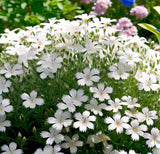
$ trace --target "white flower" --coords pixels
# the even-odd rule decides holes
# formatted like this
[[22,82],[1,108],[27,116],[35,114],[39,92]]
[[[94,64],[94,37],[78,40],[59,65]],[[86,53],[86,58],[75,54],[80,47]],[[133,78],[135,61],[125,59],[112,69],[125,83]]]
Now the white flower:
[[153,148],[152,153],[149,154],[159,154],[160,152],[160,148]]
[[62,110],[67,109],[68,109],[69,112],[74,112],[76,108],[75,106],[81,106],[82,104],[82,102],[86,102],[88,100],[88,96],[84,95],[84,90],[80,89],[76,91],[77,90],[73,89],[69,91],[69,94],[71,95],[63,95],[62,99],[64,103],[59,103],[57,104],[58,108]]
[[21,96],[22,99],[26,101],[23,102],[23,104],[26,108],[30,107],[28,108],[35,108],[36,105],[43,105],[44,104],[44,100],[41,98],[36,98],[37,96],[37,92],[33,90],[30,94],[30,97],[27,93],[23,93]]
[[127,102],[122,102],[123,105],[127,105],[128,108],[140,107],[140,104],[136,103],[138,100],[137,98],[133,98],[133,100],[131,96],[124,96],[123,95],[122,100]]
[[3,99],[0,95],[0,115],[4,115],[6,113],[4,112],[9,112],[13,111],[13,106],[10,105],[10,100],[8,99]]
[[109,131],[110,130],[114,130],[115,128],[117,133],[122,133],[123,132],[123,128],[127,129],[131,126],[130,125],[126,123],[129,122],[129,118],[126,116],[125,116],[121,118],[121,114],[119,113],[113,115],[113,119],[110,117],[105,118],[104,122],[111,125],[108,126]]
[[113,146],[109,144],[105,144],[103,151],[104,154],[118,154],[120,153],[116,150],[113,150]]
[[[53,52],[49,54],[47,53],[42,56],[42,60],[38,62],[37,61],[37,65],[41,65],[42,68],[47,68],[51,69],[52,74],[53,73],[55,73],[58,71],[56,70],[62,67],[61,61],[62,62],[63,61],[62,57],[58,56],[58,54]],[[43,72],[39,70],[37,70],[40,72]]]
[[107,143],[107,141],[108,141],[112,140],[105,134],[103,134],[100,130],[97,134],[96,132],[96,135],[89,135],[87,138],[87,142],[90,146],[91,147],[95,146],[94,145],[94,143],[98,143],[102,142],[105,147]]
[[123,63],[128,63],[128,65],[132,66],[130,67],[134,66],[135,62],[138,62],[142,59],[139,58],[140,54],[136,52],[133,52],[130,48],[126,48],[128,49],[125,49],[124,53],[123,51],[119,51],[118,53],[120,62]]
[[116,64],[119,66],[114,65],[116,66],[113,65],[109,67],[109,71],[110,71],[112,72],[108,73],[108,77],[110,78],[114,78],[115,80],[119,80],[120,78],[123,79],[127,79],[128,78],[130,74],[128,73],[126,73],[132,69],[128,66],[122,63],[118,63],[120,64]]
[[125,114],[129,117],[131,118],[131,117],[139,119],[138,118],[138,117],[140,113],[141,112],[136,111],[138,110],[134,108],[129,109],[131,110],[125,110]]
[[129,150],[129,154],[135,154],[137,153],[133,150]]
[[110,99],[110,96],[108,94],[113,92],[113,88],[111,87],[109,87],[105,88],[103,83],[99,83],[98,86],[98,88],[94,87],[90,87],[90,90],[93,94],[94,92],[94,97],[99,99],[100,101],[104,101],[106,98],[106,100]]
[[6,115],[5,114],[1,116],[0,117],[0,130],[1,132],[5,132],[6,130],[5,126],[6,127],[7,127],[11,126],[11,122],[8,120],[6,120]]
[[40,148],[35,151],[34,154],[65,154],[61,152],[60,153],[61,148],[60,145],[55,145],[54,148],[52,146],[48,146],[48,145],[44,147],[44,150],[43,150]]
[[70,148],[70,152],[72,153],[76,153],[77,151],[77,147],[82,146],[83,146],[83,142],[81,141],[79,141],[79,136],[80,135],[76,134],[72,136],[72,140],[70,137],[66,136],[65,135],[65,139],[66,143],[63,143],[61,144],[62,148],[66,148],[64,149]]
[[112,110],[114,112],[118,112],[119,109],[122,109],[122,105],[124,104],[121,104],[121,100],[117,98],[115,98],[115,102],[114,102],[111,100],[108,101],[109,106],[107,106],[106,110]]
[[137,118],[138,118],[139,121],[142,122],[146,121],[147,125],[153,125],[153,120],[151,119],[158,119],[158,116],[156,115],[157,113],[157,111],[152,110],[154,111],[149,111],[148,107],[144,107],[142,110],[143,113],[139,113]]
[[51,126],[57,130],[61,131],[64,125],[65,128],[66,127],[70,126],[72,124],[72,120],[71,119],[70,120],[71,116],[70,112],[67,111],[63,112],[62,110],[58,109],[54,115],[56,117],[49,117],[47,120],[48,123],[53,125]]
[[38,33],[37,34],[35,37],[35,41],[37,41],[33,44],[32,45],[33,47],[38,49],[38,51],[42,51],[45,47],[45,45],[50,45],[51,43],[51,41],[47,39],[46,35],[48,34],[44,31],[46,29],[42,29],[44,30]]
[[74,116],[76,120],[79,120],[76,122],[74,122],[73,126],[75,127],[73,128],[78,128],[79,126],[79,130],[83,132],[85,132],[87,130],[87,126],[89,129],[94,129],[94,127],[93,123],[89,122],[92,121],[96,121],[96,117],[94,116],[90,116],[90,112],[88,111],[84,111],[83,114],[79,113],[76,113]]
[[126,134],[129,135],[131,135],[132,139],[133,140],[138,141],[139,140],[139,136],[143,136],[144,135],[144,131],[148,131],[146,130],[148,129],[146,125],[143,124],[139,126],[139,124],[138,120],[133,120],[131,123],[131,127],[126,130]]
[[6,144],[1,147],[1,150],[5,152],[0,153],[3,154],[22,154],[23,153],[22,149],[17,149],[17,143],[13,142],[11,142],[8,147]]
[[73,103],[72,98],[68,95],[63,95],[62,99],[64,103],[59,103],[58,102],[57,107],[62,110],[68,109],[69,112],[74,112],[76,109],[75,105]]
[[160,148],[160,133],[158,129],[156,128],[152,128],[151,130],[151,134],[147,133],[144,134],[144,138],[149,139],[146,141],[146,145],[147,144],[149,148],[156,146],[158,148]]
[[82,102],[86,102],[88,100],[88,96],[84,95],[84,90],[83,89],[79,89],[76,91],[75,89],[71,89],[69,92],[70,95],[72,99],[74,105],[77,106],[81,106],[82,104]]
[[148,74],[144,72],[142,72],[142,77],[141,77],[137,79],[140,83],[139,82],[138,89],[140,90],[144,89],[146,91],[150,91],[151,90],[155,91],[160,88],[160,84],[157,84],[157,82],[156,75],[152,74]]
[[98,103],[96,99],[92,98],[90,102],[90,104],[86,104],[84,108],[88,110],[91,110],[95,115],[100,114],[98,115],[103,116],[103,114],[101,110],[104,109],[108,108],[107,107],[107,105],[103,103],[102,103],[98,105]]
[[17,54],[18,56],[18,63],[21,64],[23,63],[27,68],[28,66],[28,60],[37,59],[36,54],[38,54],[36,49],[31,46],[29,49],[27,46],[23,45],[15,45],[14,48],[12,45],[12,47],[10,46],[8,47],[6,52],[13,55]]
[[96,47],[96,42],[92,42],[91,40],[87,39],[85,45],[87,52],[85,53],[89,54],[96,53],[98,49],[97,45]]
[[73,49],[78,52],[82,52],[81,53],[86,51],[86,50],[83,46],[79,44],[75,44],[74,46],[73,44]]
[[9,89],[7,89],[11,86],[11,82],[10,81],[5,79],[3,76],[0,76],[0,93],[1,95],[3,91],[5,93],[9,92]]
[[36,70],[37,72],[41,73],[40,76],[41,79],[45,79],[48,75],[50,78],[54,78],[53,72],[54,73],[55,73],[52,69],[48,68],[44,68],[40,66],[41,67],[37,67]]
[[62,134],[58,134],[61,132],[52,127],[49,128],[49,129],[49,133],[48,131],[43,131],[42,130],[41,135],[43,138],[47,138],[46,143],[47,144],[52,145],[52,144],[55,140],[55,143],[59,143],[64,140],[64,136]]
[[101,77],[97,76],[99,74],[99,70],[98,69],[94,69],[90,70],[89,68],[86,68],[82,71],[85,73],[79,73],[81,72],[76,73],[76,78],[80,80],[78,80],[78,85],[80,85],[84,86],[85,85],[90,86],[94,83],[92,82],[97,82],[101,79],[99,78]]
[[5,74],[6,79],[7,78],[11,78],[9,77],[14,76],[19,75],[23,73],[22,66],[23,65],[17,64],[13,66],[10,65],[10,63],[5,63],[4,66],[4,70],[3,67],[0,71],[0,74]]
[[133,150],[129,150],[129,152],[128,153],[123,150],[121,152],[120,150],[118,154],[138,154]]
[[120,41],[119,43],[119,38],[118,38],[114,36],[111,36],[107,37],[107,39],[101,41],[102,44],[105,44],[110,46],[111,47],[115,46],[116,47],[121,45]]
[[85,24],[87,23],[88,19],[95,17],[94,15],[82,14],[83,15],[78,15],[73,18],[78,18],[82,19]]

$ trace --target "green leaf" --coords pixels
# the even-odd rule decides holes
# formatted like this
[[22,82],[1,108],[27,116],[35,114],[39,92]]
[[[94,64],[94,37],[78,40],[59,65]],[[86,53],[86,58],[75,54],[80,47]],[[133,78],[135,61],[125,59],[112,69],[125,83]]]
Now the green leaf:
[[76,10],[76,12],[80,14],[84,13],[84,10]]
[[24,9],[27,5],[27,3],[25,2],[21,4],[21,8]]
[[145,23],[141,23],[137,25],[139,25],[139,26],[153,33],[153,35],[154,33],[157,38],[160,45],[160,32],[157,31],[157,28],[152,25]]
[[156,6],[154,7],[153,7],[160,15],[160,6]]
[[57,5],[60,10],[63,10],[63,5],[60,3],[57,4]]
[[8,21],[8,17],[1,15],[0,14],[0,19],[5,20],[3,21]]
[[38,15],[36,16],[40,19],[38,20],[44,21],[45,19],[46,18],[40,15]]

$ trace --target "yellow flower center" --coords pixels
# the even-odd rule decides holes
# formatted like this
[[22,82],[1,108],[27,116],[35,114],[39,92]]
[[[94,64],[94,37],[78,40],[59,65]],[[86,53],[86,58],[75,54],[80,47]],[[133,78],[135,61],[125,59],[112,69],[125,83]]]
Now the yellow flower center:
[[150,87],[151,83],[149,81],[147,84],[147,87]]
[[107,28],[108,24],[109,23],[104,23]]
[[134,46],[135,46],[136,49],[138,44],[137,42],[136,42]]
[[157,140],[156,139],[156,137],[153,137],[153,141]]
[[61,120],[58,121],[61,125],[62,121]]
[[82,123],[82,124],[86,124],[87,122],[86,118],[85,118]]
[[88,76],[86,80],[89,81],[90,80],[90,76]]
[[51,65],[53,69],[55,66],[54,64]]
[[103,92],[100,92],[100,96],[103,96]]
[[84,22],[87,23],[88,19],[84,19]]
[[103,141],[103,144],[104,146],[107,140],[106,136],[105,138],[104,136],[102,143]]
[[39,41],[38,45],[41,46],[42,45]]
[[92,51],[92,48],[90,48],[89,51]]
[[121,124],[117,121],[116,120],[116,125],[119,126]]
[[136,128],[135,127],[134,132],[138,132],[138,128]]
[[74,146],[75,144],[76,143],[72,142],[71,145]]
[[122,74],[122,72],[118,72],[119,76],[123,75]]
[[147,115],[144,117],[147,119],[149,119],[149,116]]
[[128,60],[131,60],[131,56],[130,57],[129,55]]
[[12,69],[10,72],[12,75],[14,73]]

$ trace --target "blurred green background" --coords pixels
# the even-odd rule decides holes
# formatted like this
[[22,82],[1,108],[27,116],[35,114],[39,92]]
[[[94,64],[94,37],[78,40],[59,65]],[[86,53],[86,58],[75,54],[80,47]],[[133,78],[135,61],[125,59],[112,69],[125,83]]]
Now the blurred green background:
[[56,17],[57,19],[64,18],[70,20],[72,20],[74,16],[78,14],[82,14],[83,12],[76,4],[72,4],[72,2],[68,0],[0,0],[0,33],[2,33],[3,32],[5,28],[9,28],[11,30],[18,27],[19,28],[23,28],[26,26],[33,26],[39,24],[39,23],[47,21],[48,18]]

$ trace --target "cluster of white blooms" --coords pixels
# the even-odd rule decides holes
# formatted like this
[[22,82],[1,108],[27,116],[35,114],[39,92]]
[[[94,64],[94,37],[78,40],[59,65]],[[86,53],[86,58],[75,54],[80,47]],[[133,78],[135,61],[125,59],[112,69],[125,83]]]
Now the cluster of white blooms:
[[[129,139],[137,142],[141,139],[145,142],[148,149],[153,147],[153,152],[160,150],[160,133],[154,122],[158,117],[157,111],[153,110],[148,107],[141,106],[140,93],[145,93],[146,98],[148,94],[156,94],[160,92],[160,52],[152,50],[147,44],[148,43],[145,39],[138,36],[131,36],[119,35],[119,31],[111,23],[115,21],[107,18],[101,18],[99,19],[92,15],[83,14],[76,17],[76,20],[70,21],[62,19],[58,20],[54,18],[49,19],[49,23],[45,23],[32,27],[26,27],[26,30],[17,29],[12,31],[6,30],[5,34],[1,34],[0,43],[3,44],[4,49],[1,54],[0,59],[0,95],[0,131],[6,131],[6,127],[11,127],[11,122],[6,119],[6,113],[13,111],[14,106],[10,105],[10,100],[1,98],[7,93],[13,92],[15,83],[19,81],[19,85],[22,85],[21,92],[18,97],[23,108],[27,110],[36,110],[37,105],[42,107],[47,104],[50,96],[54,97],[61,96],[56,103],[51,102],[55,113],[45,118],[49,130],[43,130],[39,133],[41,137],[46,139],[44,147],[38,147],[34,154],[48,154],[52,153],[61,154],[60,150],[75,153],[86,144],[92,148],[96,144],[101,143],[104,145],[100,152],[115,154],[120,154],[124,153],[135,154],[140,152],[132,149],[124,150],[124,144],[122,150],[114,150],[112,144],[112,140],[116,140],[113,135],[109,135],[114,131],[117,136],[123,133]],[[56,83],[60,86],[60,95],[53,96],[52,91],[47,91],[48,96],[43,97],[42,91],[40,86],[46,87],[51,84],[56,87]],[[3,151],[20,154],[22,150],[15,150],[18,144],[11,142],[9,146],[5,145],[0,148]],[[28,89],[23,88],[28,75],[34,78],[38,78],[34,84],[41,82],[37,87],[33,85]],[[63,85],[57,83],[61,80],[67,83]],[[132,95],[127,92],[133,87]],[[157,104],[160,97],[153,99]],[[64,77],[67,74],[68,78],[68,83]],[[41,96],[38,92],[41,91]]]

